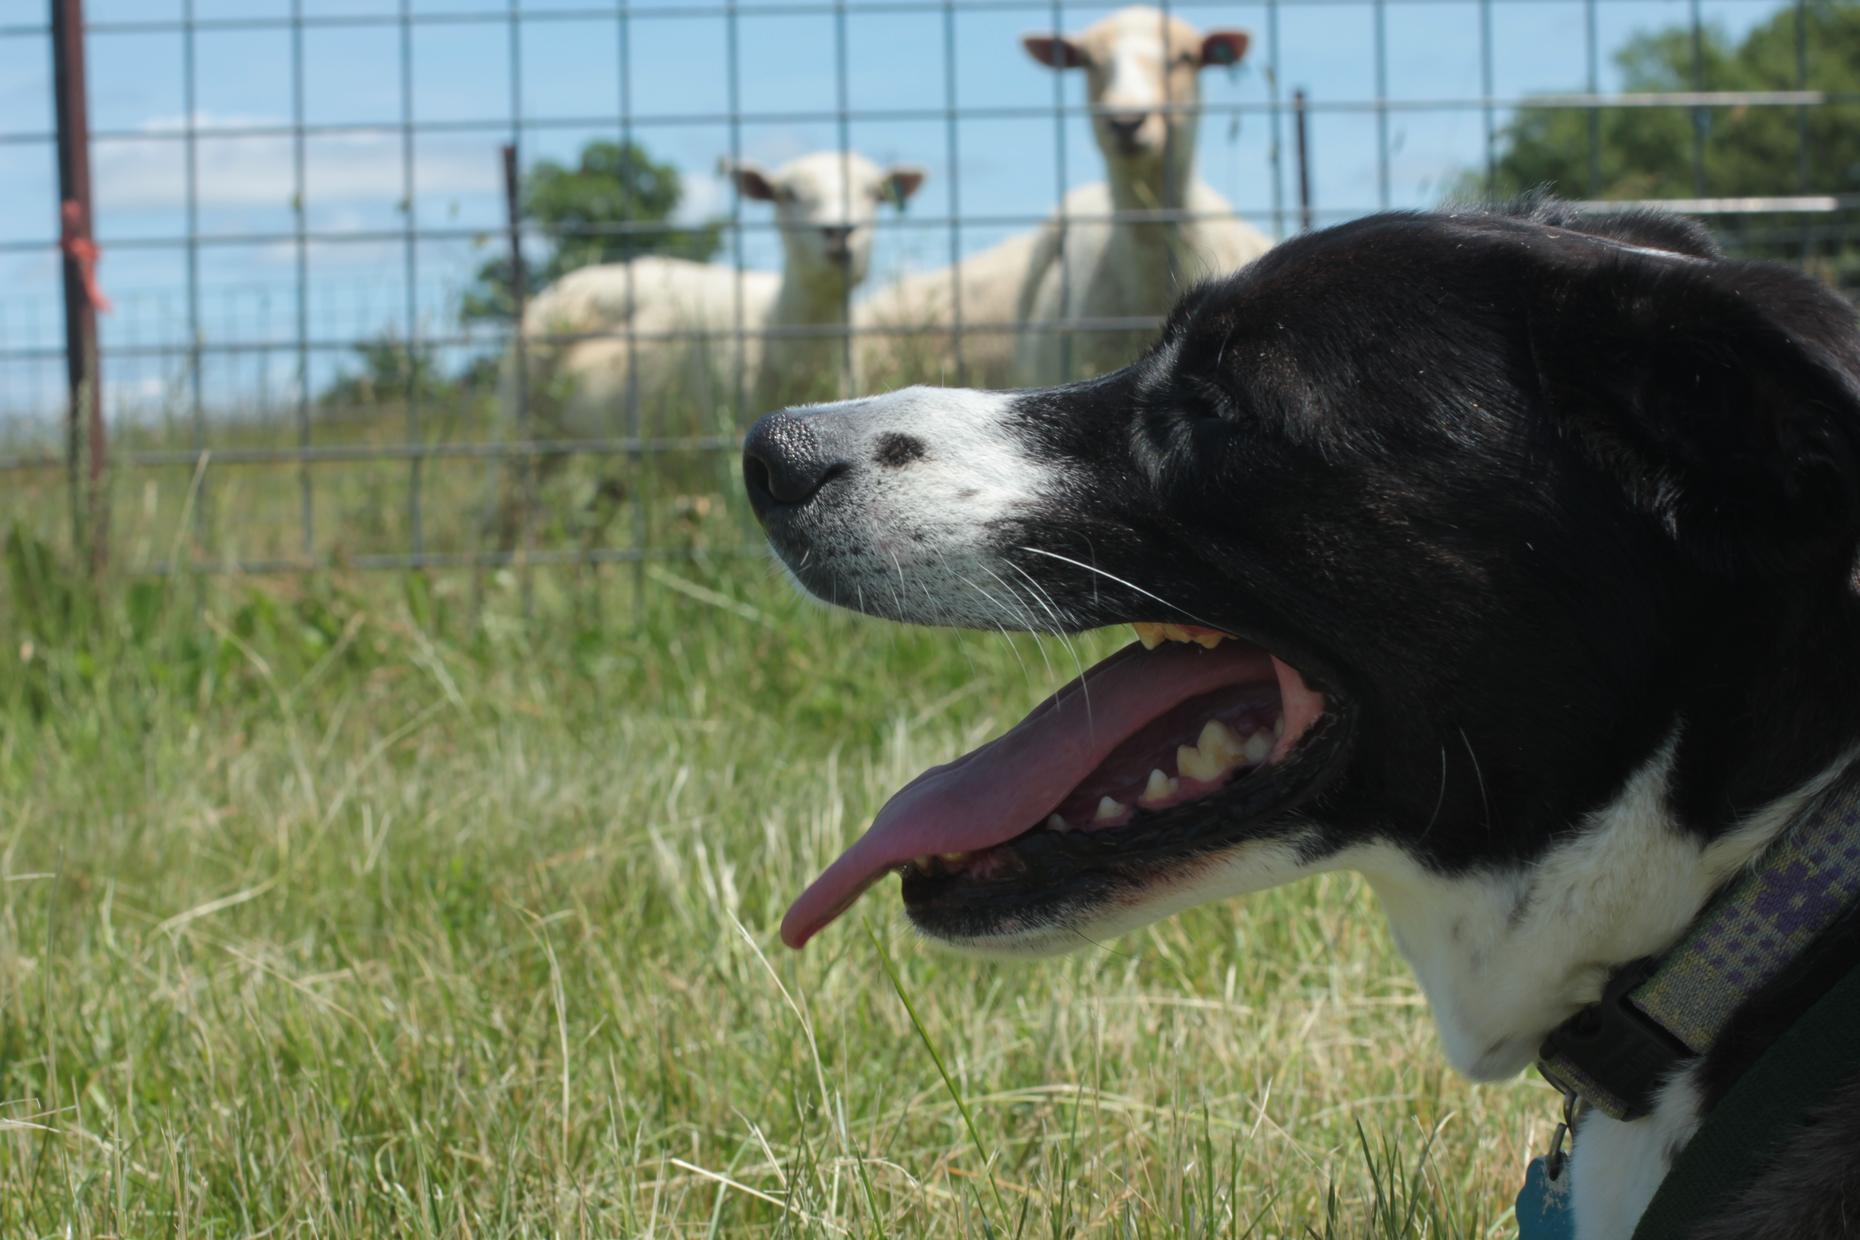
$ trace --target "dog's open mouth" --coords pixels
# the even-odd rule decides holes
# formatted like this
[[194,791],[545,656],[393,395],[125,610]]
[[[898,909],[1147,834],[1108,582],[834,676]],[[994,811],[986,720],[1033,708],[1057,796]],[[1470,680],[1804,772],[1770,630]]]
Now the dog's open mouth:
[[933,932],[1012,918],[1020,906],[1049,899],[1068,881],[1118,875],[1219,848],[1247,823],[1283,809],[1309,780],[1286,778],[1287,771],[1312,767],[1304,759],[1327,712],[1327,699],[1296,669],[1264,649],[1210,628],[1143,622],[1134,626],[1140,639],[1086,671],[996,740],[917,777],[883,807],[870,829],[796,900],[780,927],[784,943],[798,948],[842,913],[888,870],[903,870],[905,906],[915,921]]

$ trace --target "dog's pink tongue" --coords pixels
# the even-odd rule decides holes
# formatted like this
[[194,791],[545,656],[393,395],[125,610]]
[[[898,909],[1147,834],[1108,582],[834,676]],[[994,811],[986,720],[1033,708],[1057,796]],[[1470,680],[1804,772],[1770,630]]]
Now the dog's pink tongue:
[[1129,735],[1180,702],[1228,685],[1271,679],[1273,661],[1262,651],[1243,642],[1229,640],[1212,650],[1176,643],[1146,652],[1134,644],[1103,661],[1057,692],[1003,736],[949,763],[927,770],[890,799],[863,837],[835,861],[792,905],[780,926],[783,942],[796,949],[847,909],[878,878],[901,863],[926,854],[974,851],[1006,842],[1041,821]]

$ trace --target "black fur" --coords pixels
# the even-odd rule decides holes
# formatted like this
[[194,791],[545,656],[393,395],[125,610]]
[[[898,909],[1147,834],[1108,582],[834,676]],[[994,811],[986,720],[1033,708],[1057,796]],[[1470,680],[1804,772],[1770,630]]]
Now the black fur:
[[1851,1240],[1860,1234],[1860,1078],[1830,1084],[1827,1101],[1787,1138],[1780,1149],[1766,1160],[1755,1180],[1709,1219],[1701,1220],[1687,1240]]

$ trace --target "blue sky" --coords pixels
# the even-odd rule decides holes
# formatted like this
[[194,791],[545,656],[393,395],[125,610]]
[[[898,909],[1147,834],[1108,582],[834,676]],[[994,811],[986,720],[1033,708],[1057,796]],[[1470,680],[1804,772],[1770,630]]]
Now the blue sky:
[[[495,244],[502,211],[497,146],[508,138],[514,98],[526,117],[551,123],[522,131],[523,159],[568,158],[588,139],[616,136],[621,89],[618,22],[592,2],[525,0],[513,93],[510,32],[507,0],[410,0],[413,28],[409,99],[416,123],[445,126],[414,139],[412,196],[405,194],[402,137],[390,129],[403,116],[400,27],[340,22],[396,15],[396,0],[304,0],[305,117],[312,125],[360,126],[307,141],[305,206],[311,230],[349,235],[403,229],[405,201],[418,228],[464,230],[469,236],[417,241],[411,256],[403,242],[360,238],[319,242],[310,251],[308,334],[330,340],[406,329],[449,333],[451,300]],[[105,343],[144,347],[185,341],[189,321],[184,207],[185,41],[176,27],[184,0],[89,0],[91,103],[103,283],[120,310],[105,320]],[[945,102],[944,14],[872,11],[852,0],[845,20],[851,145],[878,160],[921,163],[932,176],[907,217],[881,234],[875,272],[934,265],[948,255],[947,231],[906,226],[911,217],[1043,215],[1059,195],[1061,148],[1069,185],[1101,176],[1084,119],[963,117],[957,124],[960,159],[951,167],[943,121],[858,120],[859,111],[941,109]],[[284,134],[237,132],[288,126],[292,111],[292,33],[284,27],[200,30],[194,39],[200,232],[222,239],[198,252],[201,333],[210,339],[294,341],[297,330],[293,224],[293,144]],[[1200,169],[1248,218],[1275,232],[1271,117],[1220,111],[1267,104],[1275,51],[1282,95],[1301,85],[1319,107],[1374,101],[1376,9],[1346,0],[1281,0],[1275,41],[1266,4],[1181,2],[1176,9],[1198,25],[1248,28],[1254,45],[1238,73],[1205,73]],[[0,349],[52,347],[59,342],[55,185],[46,0],[0,0]],[[690,217],[729,212],[731,199],[713,168],[730,149],[727,23],[718,4],[635,0],[629,38],[635,139],[686,172]],[[837,124],[791,119],[836,108],[834,18],[765,10],[794,0],[743,0],[738,16],[742,153],[769,163],[837,144]],[[1390,0],[1386,8],[1388,99],[1475,100],[1482,92],[1478,8],[1467,0]],[[955,87],[960,108],[1041,107],[1053,101],[1054,77],[1020,51],[1019,34],[1050,27],[1050,1],[959,11],[955,19]],[[1492,90],[1501,97],[1585,87],[1583,0],[1496,0],[1492,7]],[[1389,114],[1388,205],[1426,206],[1483,154],[1484,121],[1478,106]],[[1312,123],[1314,200],[1329,219],[1382,206],[1374,112],[1317,112]],[[207,379],[210,400],[246,401],[287,388],[295,361],[286,351],[215,359]],[[1688,0],[1599,0],[1604,90],[1613,83],[1607,54],[1635,31],[1686,22]],[[58,364],[0,359],[0,421],[57,407]],[[110,365],[113,390],[156,407],[171,402],[180,379],[172,358],[120,359]],[[193,0],[198,20],[286,18],[291,0]],[[1703,15],[1735,35],[1776,9],[1775,0],[1709,0]],[[743,234],[745,262],[773,265],[773,236],[761,229]],[[1065,28],[1082,28],[1114,3],[1063,3]],[[965,251],[1012,229],[965,227]],[[1288,207],[1294,193],[1288,118],[1282,186]],[[1069,102],[1083,102],[1079,74],[1062,81]],[[334,352],[317,355],[319,375],[341,361]],[[766,223],[766,208],[746,205],[744,218]]]

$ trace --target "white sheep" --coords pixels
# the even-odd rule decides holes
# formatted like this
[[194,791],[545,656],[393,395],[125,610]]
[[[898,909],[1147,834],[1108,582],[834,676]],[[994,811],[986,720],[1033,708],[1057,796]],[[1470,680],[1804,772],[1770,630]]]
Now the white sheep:
[[1151,334],[1086,329],[1086,321],[1163,316],[1185,286],[1204,276],[1234,270],[1272,245],[1264,234],[1236,217],[1230,203],[1196,176],[1194,161],[1201,68],[1238,64],[1250,41],[1244,30],[1218,30],[1206,33],[1153,7],[1133,6],[1107,16],[1077,36],[1029,35],[1022,42],[1033,58],[1055,69],[1085,68],[1095,138],[1107,164],[1108,181],[1076,188],[1041,229],[1012,313],[1023,329],[1018,339],[1015,372],[1020,384],[1048,384],[1114,369],[1129,361],[1139,341]]
[[[988,388],[1005,387],[1013,381],[1016,353],[1018,299],[1032,261],[1043,237],[1039,230],[1027,230],[963,259],[953,267],[910,273],[877,289],[854,307],[852,323],[858,340],[858,380],[861,388],[892,387],[915,381]],[[958,342],[957,320],[963,324]]]
[[[795,400],[833,395],[840,384],[849,295],[868,275],[876,210],[885,202],[900,206],[921,186],[926,174],[915,166],[883,169],[859,154],[828,151],[801,156],[770,173],[747,161],[725,168],[741,195],[773,204],[784,258],[780,273],[656,256],[575,269],[530,299],[522,320],[521,385],[515,344],[507,354],[499,384],[506,425],[522,428],[534,439],[625,434],[632,401],[655,410],[670,402],[714,406],[734,404],[739,376],[748,376],[749,414]],[[506,547],[514,537],[518,501],[507,477],[496,515],[497,539]],[[539,459],[537,473],[546,477],[563,459],[558,455]]]
[[[849,294],[868,274],[875,214],[881,203],[903,203],[921,186],[925,173],[914,167],[883,168],[854,153],[817,152],[792,161],[771,174],[746,161],[726,169],[743,197],[773,204],[784,255],[782,272],[738,271],[728,265],[658,257],[581,268],[567,274],[529,301],[523,324],[529,393],[548,430],[560,434],[614,433],[636,385],[641,400],[654,400],[685,376],[720,378],[727,389],[738,373],[754,376],[750,391],[756,410],[769,406],[791,377],[819,386],[838,371]],[[515,367],[506,366],[504,387],[507,408],[516,400]],[[738,353],[739,297],[742,354]]]

